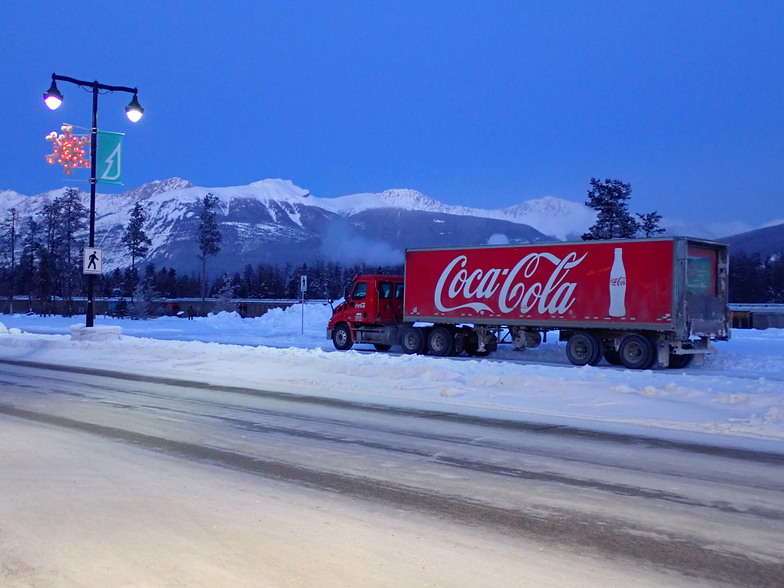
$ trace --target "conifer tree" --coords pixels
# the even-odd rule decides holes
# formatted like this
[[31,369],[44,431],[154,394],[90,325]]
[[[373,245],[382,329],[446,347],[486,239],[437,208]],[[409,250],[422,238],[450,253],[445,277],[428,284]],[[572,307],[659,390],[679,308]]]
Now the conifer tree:
[[16,208],[10,208],[2,224],[2,233],[0,236],[4,251],[7,257],[7,267],[3,281],[7,288],[6,294],[9,302],[9,313],[14,314],[13,303],[16,292],[17,274],[17,255],[18,243],[20,236],[20,232],[19,228],[20,222],[19,214]]
[[219,205],[219,199],[211,193],[207,193],[202,201],[198,214],[200,220],[197,231],[197,238],[199,250],[199,258],[202,263],[202,300],[206,299],[207,291],[207,281],[206,266],[207,258],[217,255],[219,253],[222,240],[217,221],[217,209]]
[[590,178],[591,188],[588,192],[588,200],[585,205],[597,211],[597,220],[587,233],[582,235],[583,240],[609,239],[620,238],[634,238],[639,227],[637,222],[628,211],[628,202],[631,192],[631,185],[618,180],[608,179],[602,182],[596,178]]
[[144,230],[144,225],[147,219],[146,213],[141,203],[136,202],[131,212],[129,222],[123,235],[122,241],[131,256],[131,271],[135,272],[135,264],[136,260],[142,258],[147,254],[152,243]]
[[638,221],[639,229],[645,238],[654,237],[665,232],[665,229],[660,226],[662,218],[655,210],[654,212],[644,214],[636,213],[636,215],[640,220]]
[[56,207],[60,213],[60,235],[59,239],[61,248],[59,273],[62,286],[62,292],[67,301],[66,315],[73,316],[73,298],[75,286],[80,283],[82,276],[80,265],[77,261],[84,244],[84,240],[77,240],[77,233],[84,231],[87,227],[88,219],[88,211],[82,202],[80,190],[73,188],[66,188],[64,195],[56,200]]

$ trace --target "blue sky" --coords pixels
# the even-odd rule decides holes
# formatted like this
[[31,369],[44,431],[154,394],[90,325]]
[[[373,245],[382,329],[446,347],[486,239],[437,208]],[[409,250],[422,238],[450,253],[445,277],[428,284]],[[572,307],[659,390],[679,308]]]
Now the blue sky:
[[101,185],[100,192],[116,192],[175,175],[206,187],[240,185],[266,178],[285,178],[323,198],[408,187],[449,204],[497,208],[548,195],[583,202],[591,177],[620,179],[633,184],[631,211],[657,211],[668,217],[723,222],[740,219],[755,227],[784,216],[784,3],[779,1],[448,1],[176,1],[74,2],[5,2],[0,10],[5,147],[0,162],[0,188],[31,195],[67,185],[60,168],[44,163],[50,146],[43,138],[64,122],[89,127],[90,94],[73,85],[58,84],[66,100],[58,111],[50,112],[40,100],[54,73],[114,85],[137,87],[146,116],[134,126],[123,115],[130,95],[118,93],[100,96],[99,128],[125,133],[124,188]]

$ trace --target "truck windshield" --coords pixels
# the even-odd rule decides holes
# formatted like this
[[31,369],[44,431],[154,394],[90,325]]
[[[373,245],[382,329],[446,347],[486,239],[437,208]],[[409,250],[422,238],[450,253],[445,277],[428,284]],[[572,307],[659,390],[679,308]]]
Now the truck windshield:
[[357,283],[351,296],[352,300],[361,300],[366,298],[367,292],[367,285],[366,281]]

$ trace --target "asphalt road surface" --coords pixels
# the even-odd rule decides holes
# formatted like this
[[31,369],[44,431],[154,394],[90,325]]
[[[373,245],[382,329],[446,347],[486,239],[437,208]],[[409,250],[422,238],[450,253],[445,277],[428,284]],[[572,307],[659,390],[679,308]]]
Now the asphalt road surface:
[[784,456],[576,429],[354,403],[264,391],[18,362],[0,362],[0,585],[323,586],[486,586],[784,585]]

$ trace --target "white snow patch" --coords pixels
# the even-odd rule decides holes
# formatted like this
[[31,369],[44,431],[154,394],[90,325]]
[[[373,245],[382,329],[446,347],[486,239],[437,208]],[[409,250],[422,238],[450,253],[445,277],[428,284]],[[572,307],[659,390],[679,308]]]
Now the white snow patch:
[[74,318],[7,315],[0,318],[0,358],[101,367],[112,370],[198,380],[218,384],[255,387],[383,404],[557,424],[573,424],[598,430],[632,432],[662,437],[781,451],[784,440],[784,330],[733,331],[732,341],[717,344],[719,352],[698,369],[633,371],[605,366],[575,368],[565,359],[564,344],[552,336],[538,348],[519,353],[504,345],[488,359],[442,358],[374,352],[372,346],[357,346],[350,352],[336,352],[326,337],[326,325],[331,312],[329,306],[315,303],[271,310],[262,317],[242,319],[237,313],[220,313],[192,320],[170,317],[141,321],[95,318],[102,331],[123,335],[105,340],[69,336]]

